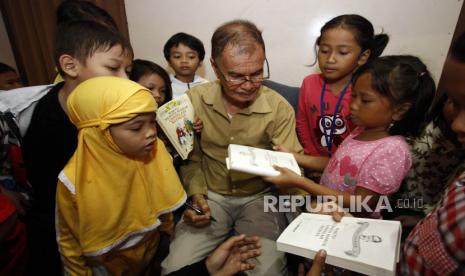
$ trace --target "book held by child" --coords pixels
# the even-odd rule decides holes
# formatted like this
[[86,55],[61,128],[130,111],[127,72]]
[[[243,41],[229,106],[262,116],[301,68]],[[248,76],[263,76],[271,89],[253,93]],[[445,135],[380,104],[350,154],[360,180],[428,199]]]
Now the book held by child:
[[399,221],[394,221],[348,217],[343,217],[341,222],[335,222],[331,216],[308,213],[302,213],[286,228],[277,240],[277,250],[313,259],[318,250],[323,249],[327,251],[326,263],[353,271],[369,275],[395,275],[396,267],[399,257],[401,226]]
[[158,108],[156,119],[161,128],[183,160],[187,159],[188,155],[192,151],[194,142],[194,109],[190,100],[186,93],[166,103]]
[[289,153],[270,150],[235,144],[230,144],[228,148],[228,156],[226,159],[226,165],[229,170],[233,170],[261,176],[274,176],[279,175],[279,172],[272,167],[276,165],[287,168],[300,175],[302,174],[293,154]]

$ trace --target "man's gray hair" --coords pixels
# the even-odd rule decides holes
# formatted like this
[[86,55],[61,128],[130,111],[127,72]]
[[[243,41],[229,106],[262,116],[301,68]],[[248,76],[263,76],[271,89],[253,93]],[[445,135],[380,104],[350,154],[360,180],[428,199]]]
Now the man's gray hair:
[[214,60],[220,56],[227,45],[238,46],[242,47],[242,51],[249,52],[253,52],[255,49],[255,44],[257,43],[262,46],[264,53],[265,51],[265,46],[264,41],[262,37],[262,32],[257,28],[255,24],[247,20],[242,20],[239,19],[231,21],[225,23],[216,29],[213,35],[211,40],[212,50],[211,56]]

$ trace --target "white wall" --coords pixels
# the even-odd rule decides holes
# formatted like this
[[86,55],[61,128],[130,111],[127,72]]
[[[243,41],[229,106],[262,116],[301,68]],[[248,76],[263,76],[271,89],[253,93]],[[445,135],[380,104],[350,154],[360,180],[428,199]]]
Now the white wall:
[[289,0],[172,0],[126,0],[126,10],[131,41],[137,58],[148,59],[168,68],[162,53],[163,45],[170,36],[181,31],[194,35],[204,42],[207,54],[200,74],[209,79],[216,79],[209,63],[210,51],[210,38],[216,27],[229,20],[240,18],[251,20],[262,30],[266,45],[267,55],[271,69],[271,79],[290,85],[299,86],[305,76],[318,70],[317,67],[311,68],[306,66],[314,61],[313,45],[321,27],[325,22],[337,15],[348,13],[358,13],[372,22],[377,33],[383,31],[390,35],[391,40],[383,54],[412,54],[421,57],[438,81],[462,4],[462,0]]
[[4,23],[2,14],[0,12],[0,62],[2,62],[11,66],[16,69],[17,68],[16,64],[11,47],[10,43]]

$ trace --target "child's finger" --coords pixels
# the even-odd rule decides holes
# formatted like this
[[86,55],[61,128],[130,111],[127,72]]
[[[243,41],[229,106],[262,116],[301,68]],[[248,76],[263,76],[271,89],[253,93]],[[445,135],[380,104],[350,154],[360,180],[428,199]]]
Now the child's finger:
[[319,251],[318,251],[314,258],[312,266],[310,270],[307,274],[307,276],[317,276],[321,275],[321,273],[322,269],[325,264],[326,255],[326,251],[325,250],[321,250]]

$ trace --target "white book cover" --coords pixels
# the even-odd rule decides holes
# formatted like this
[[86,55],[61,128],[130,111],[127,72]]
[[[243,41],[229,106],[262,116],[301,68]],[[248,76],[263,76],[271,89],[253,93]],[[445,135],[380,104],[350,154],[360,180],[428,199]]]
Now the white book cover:
[[394,221],[348,217],[343,217],[341,222],[335,222],[331,216],[307,213],[302,213],[287,227],[277,240],[277,246],[278,250],[313,259],[316,253],[321,249],[325,249],[327,253],[326,263],[353,271],[369,275],[395,275],[396,267],[399,257],[401,230],[401,225],[399,221]]
[[287,168],[301,175],[301,171],[294,156],[290,153],[274,151],[247,146],[234,144],[230,144],[228,148],[228,156],[226,159],[226,165],[229,170],[233,170],[261,176],[275,176],[280,173],[271,166],[276,165]]
[[192,151],[194,143],[194,109],[190,100],[187,94],[184,94],[160,106],[157,111],[156,121],[157,121],[161,128],[183,160],[187,159],[190,152]]

